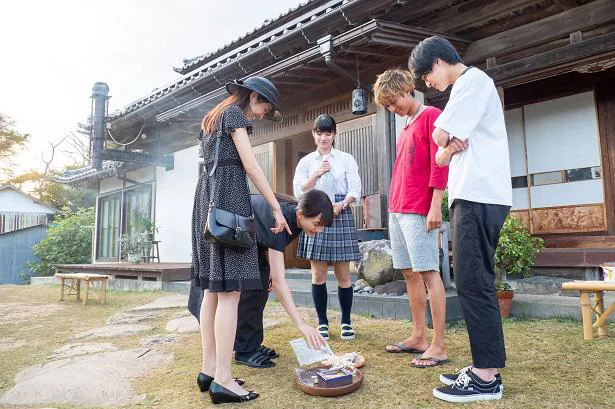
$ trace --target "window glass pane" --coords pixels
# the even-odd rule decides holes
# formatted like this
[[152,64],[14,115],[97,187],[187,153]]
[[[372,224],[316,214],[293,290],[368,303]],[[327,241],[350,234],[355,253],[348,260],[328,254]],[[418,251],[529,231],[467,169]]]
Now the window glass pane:
[[124,204],[123,208],[124,212],[124,232],[131,235],[135,229],[135,218],[140,215],[147,218],[151,218],[151,187],[141,187],[124,192]]
[[560,171],[556,171],[554,172],[539,173],[531,175],[532,181],[532,185],[535,186],[548,184],[563,183],[562,172]]
[[98,239],[97,258],[114,259],[118,259],[119,251],[120,201],[121,197],[119,193],[113,195],[101,198],[99,202],[99,214]]
[[566,181],[571,182],[577,181],[588,180],[592,179],[592,168],[586,167],[588,168],[584,168],[570,169],[565,171],[566,177]]
[[512,184],[512,188],[524,188],[528,187],[528,185],[527,176],[519,176],[517,177],[512,177],[511,180]]

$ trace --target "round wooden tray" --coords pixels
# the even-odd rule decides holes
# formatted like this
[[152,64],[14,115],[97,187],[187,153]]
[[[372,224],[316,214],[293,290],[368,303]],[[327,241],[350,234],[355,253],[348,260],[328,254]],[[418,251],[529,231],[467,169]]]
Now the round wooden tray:
[[[363,368],[361,367],[365,366],[366,360],[364,356],[360,354],[356,354],[353,361],[354,367],[358,369],[359,368]],[[324,366],[328,366],[328,362],[327,361],[323,361],[319,364],[321,364]]]
[[295,368],[295,378],[297,386],[304,392],[310,395],[328,397],[332,397],[344,395],[353,392],[359,388],[363,379],[363,375],[358,369],[353,376],[352,384],[338,387],[321,387],[317,384],[313,384],[312,377],[318,369],[326,368],[328,367],[318,367],[309,369],[299,368]]

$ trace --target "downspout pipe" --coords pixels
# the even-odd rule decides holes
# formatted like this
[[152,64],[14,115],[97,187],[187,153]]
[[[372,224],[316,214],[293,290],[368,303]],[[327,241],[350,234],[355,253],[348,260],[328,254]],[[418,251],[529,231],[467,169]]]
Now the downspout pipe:
[[106,109],[106,105],[108,98],[109,88],[107,84],[103,82],[97,82],[93,85],[91,98],[94,99],[94,114],[93,123],[94,139],[92,144],[91,161],[91,167],[100,170],[102,167],[102,153],[104,149],[104,145],[106,126],[105,121]]

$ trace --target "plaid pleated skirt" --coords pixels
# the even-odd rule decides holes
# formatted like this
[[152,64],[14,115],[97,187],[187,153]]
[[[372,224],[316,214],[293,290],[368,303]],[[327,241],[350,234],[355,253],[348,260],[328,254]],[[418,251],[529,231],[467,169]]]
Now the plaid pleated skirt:
[[[361,259],[361,254],[358,247],[357,232],[350,207],[348,207],[338,215],[334,217],[331,227],[325,227],[323,232],[310,237],[301,232],[298,245],[297,253],[297,257],[310,260],[328,262],[357,261]],[[345,195],[335,195],[336,202],[343,200]]]

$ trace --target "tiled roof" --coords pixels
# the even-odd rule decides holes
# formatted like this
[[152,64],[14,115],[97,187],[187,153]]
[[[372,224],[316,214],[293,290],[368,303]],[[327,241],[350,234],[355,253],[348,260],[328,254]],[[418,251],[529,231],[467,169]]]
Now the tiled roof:
[[73,170],[66,170],[62,176],[54,177],[54,180],[60,183],[65,184],[78,185],[96,181],[112,177],[124,172],[134,170],[142,165],[131,164],[112,161],[103,161],[101,170],[89,167]]
[[271,19],[266,19],[261,26],[257,27],[246,33],[242,36],[221,47],[214,51],[198,56],[192,58],[184,59],[182,67],[175,67],[174,70],[179,73],[184,74],[200,65],[200,63],[221,52],[232,47],[239,42],[244,39],[255,34],[260,31],[264,31],[267,27],[286,16],[312,3],[317,0],[307,0],[299,3],[296,7],[288,9],[286,12],[281,13],[278,17]]
[[[114,116],[118,118],[149,104],[174,91],[190,85],[205,76],[242,58],[258,50],[266,48],[271,42],[292,33],[302,32],[301,27],[351,2],[353,0],[341,0],[325,2],[322,6],[316,7],[312,13],[308,13],[283,25],[276,30],[265,33],[251,41],[244,44],[242,48],[233,49],[233,45],[246,37],[259,34],[257,32],[283,17],[317,0],[309,0],[300,4],[300,5],[275,19],[267,22],[262,26],[234,41],[224,46],[215,52],[188,60],[184,67],[193,70],[180,78],[154,91],[150,94],[129,104],[121,110],[115,112]],[[207,62],[208,57],[226,49],[233,54],[226,54]],[[267,37],[263,38],[266,33]]]

